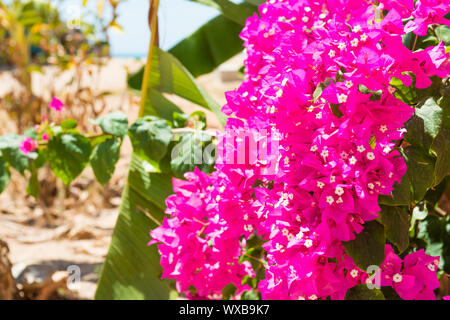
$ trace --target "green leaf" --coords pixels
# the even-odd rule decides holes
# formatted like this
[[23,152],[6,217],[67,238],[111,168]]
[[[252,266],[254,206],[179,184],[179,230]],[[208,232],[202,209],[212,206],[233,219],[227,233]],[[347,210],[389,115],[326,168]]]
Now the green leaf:
[[450,216],[442,217],[439,218],[430,214],[425,220],[419,221],[417,238],[423,240],[426,244],[425,251],[428,255],[441,257],[440,258],[439,268],[443,270],[447,273],[450,273]]
[[426,154],[421,150],[414,147],[409,147],[405,149],[406,163],[408,168],[407,173],[411,186],[413,195],[413,199],[417,202],[421,201],[424,197],[428,189],[432,187],[434,182],[434,174],[435,160],[431,157]]
[[39,139],[38,138],[38,134],[37,133],[33,127],[31,127],[26,130],[25,129],[24,135],[35,140]]
[[10,172],[8,166],[6,162],[0,158],[0,193],[2,193],[4,191],[10,180]]
[[241,300],[261,300],[260,293],[256,290],[250,290],[242,293]]
[[370,139],[369,144],[372,149],[375,149],[376,145],[376,137],[372,134],[371,138]]
[[87,138],[79,134],[73,133],[63,133],[53,137],[49,142],[47,146],[47,159],[52,170],[58,178],[62,180],[66,185],[70,183],[83,171],[87,164],[88,164],[91,152],[91,143]]
[[6,134],[1,136],[0,137],[0,151],[4,160],[9,163],[9,165],[15,169],[23,175],[28,167],[29,165],[29,157],[23,153],[20,149],[20,145],[24,138],[22,136],[15,134]]
[[391,195],[380,195],[377,202],[381,205],[395,206],[406,205],[410,205],[411,201],[411,196],[410,183],[407,173],[402,178],[400,185],[396,181],[395,183]]
[[172,153],[171,167],[173,172],[176,177],[182,178],[186,172],[193,171],[195,167],[197,167],[204,172],[210,173],[214,166],[214,157],[209,157],[210,154],[214,156],[213,152],[209,153],[208,149],[214,151],[215,149],[212,143],[212,138],[210,134],[200,131],[193,133],[183,134],[179,143],[173,148]]
[[169,52],[173,54],[192,74],[195,77],[212,72],[222,64],[239,53],[243,50],[243,42],[239,37],[242,27],[238,24],[229,20],[222,16],[218,16],[205,24],[196,31],[173,47]]
[[74,119],[72,119],[68,118],[70,119],[65,119],[61,124],[61,128],[64,130],[70,130],[76,128],[78,124],[76,120]]
[[35,198],[37,198],[40,192],[40,184],[38,180],[37,169],[35,163],[33,162],[30,167],[32,168],[30,170],[31,174],[28,185],[26,190],[27,194]]
[[245,25],[246,19],[254,13],[257,9],[257,7],[253,5],[245,3],[243,4],[236,4],[229,0],[189,0],[191,1],[214,7],[216,9],[220,10],[223,16],[232,21],[233,21],[241,26],[241,29]]
[[438,35],[440,40],[443,41],[446,46],[450,45],[450,27],[449,27],[445,25],[439,25],[435,30],[436,34]]
[[173,124],[174,128],[182,128],[186,127],[187,122],[189,118],[189,115],[182,113],[174,112],[173,117]]
[[[175,94],[198,105],[213,111],[222,123],[225,123],[226,117],[221,111],[221,107],[211,97],[207,92],[198,85],[193,77],[185,67],[171,54],[155,47],[152,59],[152,66],[149,79],[150,82],[148,87],[150,88],[149,95],[153,94],[151,89],[155,89],[162,93]],[[129,78],[128,83],[131,88],[137,90],[141,90],[144,68]]]
[[244,1],[250,4],[252,4],[256,6],[259,6],[267,1],[263,0],[246,0]]
[[182,113],[181,109],[180,109],[173,103],[164,97],[164,95],[154,89],[150,89],[146,104],[144,106],[144,114],[156,116],[167,120],[172,122],[174,112]]
[[195,111],[189,115],[188,119],[191,123],[194,129],[201,130],[206,129],[207,125],[207,119],[206,114],[202,111]]
[[325,83],[321,82],[317,85],[317,86],[313,94],[313,100],[317,100],[321,95],[323,91],[327,86]]
[[442,128],[432,143],[431,148],[437,156],[434,175],[434,185],[438,185],[444,178],[450,174],[450,129]]
[[229,283],[229,284],[225,286],[222,290],[222,299],[225,300],[229,300],[233,298],[236,292],[237,288],[233,283]]
[[154,162],[158,163],[162,159],[166,153],[172,136],[172,131],[166,120],[159,119],[154,117],[147,116],[147,117],[138,120],[129,127],[129,134],[133,147],[134,152],[143,159],[153,164]]
[[95,120],[89,120],[94,124],[99,125],[102,129],[104,133],[113,135],[122,138],[127,134],[128,126],[128,121],[127,117],[123,112],[119,111],[115,111],[107,114]]
[[366,284],[360,284],[358,285],[353,287],[348,290],[345,296],[345,300],[385,300],[384,296],[381,290],[375,288],[371,289],[370,290]]
[[426,152],[429,150],[432,142],[439,132],[442,120],[442,110],[433,98],[429,98],[421,107],[415,109],[415,114],[409,119],[405,125],[407,132],[404,137],[406,141],[414,146],[423,148]]
[[100,184],[105,185],[111,178],[115,170],[116,163],[119,159],[120,155],[120,150],[121,144],[119,140],[115,138],[111,138],[107,140],[96,146],[93,150],[90,161],[91,166],[97,179]]
[[149,231],[157,226],[156,221],[162,221],[164,216],[165,198],[172,193],[171,177],[163,174],[148,174],[144,168],[143,161],[133,155],[128,178],[128,181],[122,196],[122,203],[108,253],[102,269],[95,298],[100,300],[107,299],[117,300],[124,299],[159,299],[164,300],[168,299],[172,281],[161,280],[162,270],[156,245],[148,246],[149,239]]
[[385,234],[387,239],[396,246],[400,253],[401,253],[407,249],[409,245],[409,226],[410,228],[409,216],[407,210],[403,207],[381,206],[382,212],[381,210],[380,218],[381,222],[384,226]]
[[353,258],[356,265],[363,270],[365,270],[371,265],[375,265],[379,266],[384,260],[385,234],[383,225],[375,221],[370,221],[364,224],[364,229],[358,234],[354,240],[343,242],[345,248],[348,255]]
[[411,233],[414,229],[416,221],[420,221],[425,219],[428,215],[428,209],[425,203],[426,202],[422,202],[413,208],[410,226],[410,231]]

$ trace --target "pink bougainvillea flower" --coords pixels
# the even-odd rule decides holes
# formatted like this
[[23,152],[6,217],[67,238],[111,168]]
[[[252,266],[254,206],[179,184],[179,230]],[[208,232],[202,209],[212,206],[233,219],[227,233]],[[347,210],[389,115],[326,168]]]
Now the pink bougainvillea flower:
[[43,141],[48,141],[50,137],[48,133],[43,133],[41,137]]
[[51,102],[48,106],[50,108],[55,110],[59,112],[61,112],[65,107],[64,103],[56,97],[53,97],[52,101]]
[[408,22],[404,27],[405,34],[406,33],[413,31],[416,35],[425,36],[427,33],[427,29],[429,25],[434,24],[439,24],[450,25],[450,20],[443,18],[449,11],[448,5],[445,0],[418,0],[416,3],[416,10],[412,11],[412,16],[416,19],[408,21]]
[[25,154],[29,154],[27,153],[32,152],[38,147],[38,142],[35,140],[29,137],[25,137],[20,146],[20,150]]

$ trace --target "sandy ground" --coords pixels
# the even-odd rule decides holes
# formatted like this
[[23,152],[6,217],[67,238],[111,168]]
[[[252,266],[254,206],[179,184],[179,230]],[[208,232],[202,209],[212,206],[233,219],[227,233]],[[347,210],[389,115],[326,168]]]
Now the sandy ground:
[[[75,290],[77,298],[92,299],[95,292],[98,272],[105,258],[117,216],[121,193],[125,183],[131,151],[130,143],[126,139],[116,171],[110,183],[103,187],[96,183],[92,172],[89,167],[66,191],[65,196],[56,194],[56,185],[61,186],[60,182],[50,176],[48,170],[41,172],[41,181],[45,181],[41,191],[51,200],[43,199],[35,200],[25,195],[26,180],[14,172],[10,184],[0,197],[0,239],[6,241],[10,249],[10,259],[13,265],[13,275],[22,283],[40,282],[49,277],[57,270],[64,271],[70,270],[70,266],[78,266],[81,271],[81,282]],[[128,114],[131,120],[136,118],[139,99],[127,91],[126,83],[127,73],[137,71],[143,62],[132,59],[119,59],[113,58],[93,77],[83,74],[84,84],[99,92],[108,91],[113,93],[106,97],[107,107],[106,111],[121,110]],[[48,98],[50,86],[62,95],[71,88],[63,85],[74,75],[70,71],[58,76],[53,68],[47,68],[43,74],[37,73],[33,74],[33,89],[36,94]],[[225,100],[223,93],[238,87],[239,81],[223,82],[219,71],[199,78],[200,83],[220,104],[224,104]],[[0,97],[16,87],[10,71],[2,71],[0,75]],[[8,133],[17,131],[13,121],[9,119],[5,110],[0,109],[0,134]],[[198,107],[182,99],[171,97],[187,113],[199,109]],[[211,112],[207,112],[209,127],[218,129],[220,125]]]

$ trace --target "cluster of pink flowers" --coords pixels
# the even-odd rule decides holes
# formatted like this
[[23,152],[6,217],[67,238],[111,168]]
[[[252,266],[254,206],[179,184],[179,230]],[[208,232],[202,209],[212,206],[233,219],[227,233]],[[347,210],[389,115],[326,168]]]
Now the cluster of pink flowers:
[[[172,217],[164,220],[162,225],[151,232],[152,240],[150,244],[160,242],[159,249],[161,253],[161,265],[164,270],[163,277],[177,279],[177,291],[186,292],[191,298],[215,299],[220,298],[224,287],[231,283],[241,292],[249,287],[241,284],[242,279],[245,275],[254,276],[253,270],[249,262],[239,263],[239,259],[245,247],[245,239],[239,239],[242,232],[239,217],[243,214],[239,204],[239,194],[227,194],[227,198],[222,198],[225,192],[233,188],[229,181],[218,172],[208,175],[197,169],[186,174],[187,181],[179,180],[174,181],[174,188],[175,194],[167,198],[167,212]],[[191,285],[195,285],[195,292],[191,291]]]
[[[169,218],[151,234],[155,242],[160,242],[161,262],[165,270],[164,276],[177,279],[180,292],[186,292],[190,285],[196,286],[200,297],[218,297],[225,282],[233,282],[239,289],[237,276],[252,274],[247,265],[234,264],[244,253],[244,240],[254,233],[266,240],[263,247],[266,251],[266,278],[259,283],[259,289],[264,299],[343,299],[349,288],[368,281],[368,274],[357,267],[345,251],[342,241],[352,240],[363,228],[364,223],[378,217],[380,210],[377,200],[380,194],[388,195],[406,172],[405,162],[395,147],[405,131],[404,124],[414,112],[412,108],[394,97],[395,88],[389,85],[394,76],[408,86],[412,84],[413,73],[417,89],[431,85],[430,76],[446,77],[450,75],[450,63],[443,44],[414,53],[403,45],[401,36],[410,30],[422,35],[432,23],[450,23],[443,17],[450,8],[442,1],[416,1],[415,7],[412,0],[382,1],[378,6],[357,0],[271,0],[259,7],[260,17],[256,14],[248,19],[242,34],[246,47],[245,80],[237,90],[227,93],[227,104],[222,111],[231,116],[218,140],[216,172],[208,178],[198,172],[187,174],[188,182],[176,182],[176,194],[167,200]],[[436,260],[420,251],[406,256],[401,270],[401,261],[387,244],[386,259],[382,266],[383,285],[392,286],[403,299],[434,298],[433,290],[438,286]],[[401,19],[414,17],[404,26]]]
[[395,254],[391,246],[386,244],[385,253],[385,260],[381,265],[378,276],[381,286],[392,286],[402,299],[409,300],[415,299],[422,300],[436,299],[433,290],[441,286],[436,276],[439,263],[439,258],[432,257],[425,254],[423,249],[412,253],[406,256],[403,260]]
[[[37,124],[34,126],[34,130],[39,136],[40,140],[45,142],[49,140],[50,136],[46,129],[48,125],[48,119],[46,115],[42,115],[42,124]],[[40,143],[36,140],[27,136],[26,135],[20,145],[20,150],[26,155],[36,150]],[[60,112],[66,108],[63,102],[56,97],[53,97],[52,100],[48,106],[48,108],[52,109],[58,112]]]

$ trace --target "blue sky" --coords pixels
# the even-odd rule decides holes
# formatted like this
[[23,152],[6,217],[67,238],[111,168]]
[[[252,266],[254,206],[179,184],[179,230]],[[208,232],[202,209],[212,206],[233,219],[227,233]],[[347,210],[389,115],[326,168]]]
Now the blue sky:
[[[179,41],[193,32],[203,24],[219,13],[215,9],[185,0],[160,0],[159,20],[160,32],[160,46],[164,49],[169,49]],[[147,22],[148,6],[148,0],[126,0],[119,5],[119,22],[125,30],[123,34],[114,31],[110,32],[112,51],[113,56],[141,56],[145,55],[148,49],[149,34]]]

